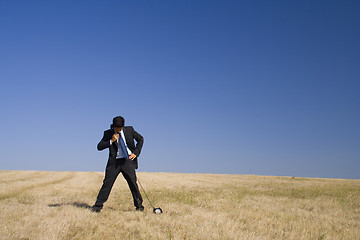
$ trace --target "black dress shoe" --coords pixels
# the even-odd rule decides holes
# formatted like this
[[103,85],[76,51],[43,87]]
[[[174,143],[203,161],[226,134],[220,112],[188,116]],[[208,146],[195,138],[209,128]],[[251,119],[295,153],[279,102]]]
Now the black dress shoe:
[[144,207],[142,206],[140,207],[136,207],[136,211],[140,211],[143,212],[144,211]]
[[94,205],[94,206],[91,207],[91,211],[94,212],[99,213],[100,212],[102,208]]

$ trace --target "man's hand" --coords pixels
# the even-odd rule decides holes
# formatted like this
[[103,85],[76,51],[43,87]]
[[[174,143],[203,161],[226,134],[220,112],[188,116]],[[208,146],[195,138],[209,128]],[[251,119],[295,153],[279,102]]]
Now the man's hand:
[[130,161],[131,160],[134,160],[136,157],[137,156],[133,153],[132,152],[129,156]]
[[117,141],[119,137],[119,134],[117,133],[115,133],[112,137],[111,141],[112,143]]

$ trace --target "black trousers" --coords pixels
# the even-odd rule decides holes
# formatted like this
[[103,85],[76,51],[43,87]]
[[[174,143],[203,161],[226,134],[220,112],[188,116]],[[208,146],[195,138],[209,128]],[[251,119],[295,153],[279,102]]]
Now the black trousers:
[[121,158],[116,160],[114,164],[108,164],[106,168],[105,175],[102,186],[97,197],[95,205],[96,207],[102,209],[103,205],[107,200],[116,179],[120,172],[121,172],[123,176],[127,182],[130,189],[133,197],[134,205],[137,208],[142,207],[143,200],[141,195],[136,181],[135,164],[132,160]]

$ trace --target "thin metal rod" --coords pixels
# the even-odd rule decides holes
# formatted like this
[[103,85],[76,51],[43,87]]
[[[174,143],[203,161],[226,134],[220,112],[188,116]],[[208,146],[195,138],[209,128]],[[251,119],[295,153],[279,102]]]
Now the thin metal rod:
[[137,180],[139,183],[147,199],[152,207],[153,208],[154,208],[153,204],[152,204],[147,195],[146,192],[143,187],[138,177]]

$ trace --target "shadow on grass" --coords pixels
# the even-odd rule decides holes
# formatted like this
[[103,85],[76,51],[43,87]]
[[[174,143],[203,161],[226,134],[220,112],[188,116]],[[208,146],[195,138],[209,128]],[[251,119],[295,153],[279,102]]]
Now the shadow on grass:
[[[92,209],[92,206],[88,205],[87,203],[79,202],[73,202],[71,203],[60,203],[52,204],[48,204],[48,207],[53,207],[70,206],[74,206],[78,208],[88,209]],[[120,211],[127,212],[132,212],[135,210],[129,209],[125,209]],[[112,207],[107,207],[108,209],[113,210],[119,210]]]
[[52,204],[48,204],[49,207],[58,207],[68,205],[74,206],[80,208],[91,209],[92,206],[91,206],[86,203],[78,202],[75,202],[71,203],[60,203]]

